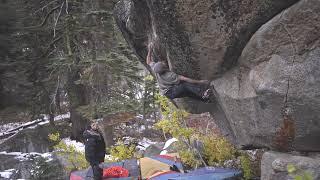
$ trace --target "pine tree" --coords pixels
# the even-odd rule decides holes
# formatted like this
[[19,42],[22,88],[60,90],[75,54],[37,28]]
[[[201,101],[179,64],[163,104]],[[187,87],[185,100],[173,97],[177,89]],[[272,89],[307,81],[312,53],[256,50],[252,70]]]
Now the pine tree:
[[[146,116],[150,116],[155,108],[153,98],[155,93],[154,82],[143,79],[143,70],[136,57],[127,45],[115,24],[112,13],[115,2],[111,0],[107,1],[101,0],[93,1],[59,0],[55,1],[45,0],[38,1],[34,0],[13,1],[6,1],[6,6],[11,7],[15,16],[10,16],[15,20],[0,19],[0,39],[5,41],[0,41],[0,57],[6,61],[1,61],[0,68],[6,67],[4,73],[1,73],[0,94],[5,91],[1,90],[7,88],[10,80],[20,92],[12,96],[21,96],[19,104],[27,108],[29,112],[35,115],[40,114],[49,114],[52,121],[54,115],[64,110],[59,106],[66,103],[70,112],[74,139],[81,139],[81,135],[88,120],[98,117],[103,117],[110,113],[125,111],[140,112]],[[2,8],[7,11],[1,11],[2,17],[9,16],[11,9]],[[13,42],[12,47],[6,45],[6,36],[8,41]],[[9,33],[5,32],[5,28],[13,26]]]

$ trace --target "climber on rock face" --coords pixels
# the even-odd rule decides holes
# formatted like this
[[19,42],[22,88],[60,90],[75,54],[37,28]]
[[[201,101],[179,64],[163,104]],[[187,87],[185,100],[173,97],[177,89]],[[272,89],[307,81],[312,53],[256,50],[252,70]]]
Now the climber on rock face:
[[149,43],[148,48],[148,54],[146,59],[146,63],[150,66],[154,73],[156,77],[160,90],[161,94],[164,95],[170,99],[180,98],[185,97],[189,97],[204,101],[209,101],[212,94],[212,90],[210,89],[208,80],[195,80],[175,73],[171,71],[166,63],[160,60],[158,62],[154,62],[152,58],[153,45]]

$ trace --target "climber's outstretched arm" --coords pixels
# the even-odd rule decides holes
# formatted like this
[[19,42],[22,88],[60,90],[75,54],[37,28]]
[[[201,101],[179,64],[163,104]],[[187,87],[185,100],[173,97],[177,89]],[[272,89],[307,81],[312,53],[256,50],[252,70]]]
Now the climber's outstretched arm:
[[209,81],[207,80],[197,80],[193,79],[180,75],[179,76],[179,80],[184,81],[191,83],[200,84],[208,84]]
[[149,66],[153,61],[152,60],[151,53],[152,55],[152,44],[149,44],[148,47],[148,52],[146,60],[146,62]]

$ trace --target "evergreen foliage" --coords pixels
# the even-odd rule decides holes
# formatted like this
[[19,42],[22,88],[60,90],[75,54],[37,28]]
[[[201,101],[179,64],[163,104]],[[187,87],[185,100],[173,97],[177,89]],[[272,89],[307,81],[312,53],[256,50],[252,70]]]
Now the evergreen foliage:
[[59,133],[54,133],[49,135],[49,140],[56,145],[53,146],[53,147],[57,154],[65,158],[66,158],[69,163],[65,170],[68,172],[70,172],[74,170],[79,170],[86,169],[89,165],[85,158],[85,154],[82,152],[77,151],[76,149],[77,148],[72,145],[68,145],[61,140],[60,135]]
[[116,1],[112,0],[108,1],[99,0],[95,1],[60,0],[54,1],[49,0],[37,1],[33,0],[29,1],[24,0],[18,1],[3,1],[0,7],[0,67],[1,71],[0,76],[0,110],[11,105],[24,107],[32,115],[49,114],[52,121],[55,114],[59,114],[67,111],[71,112],[71,120],[73,124],[73,137],[79,140],[88,120],[94,118],[121,111],[133,111],[140,112],[150,115],[155,107],[151,105],[155,88],[149,84],[155,82],[142,79],[144,75],[136,57],[127,45],[115,24],[112,14],[112,10]]
[[140,109],[141,113],[145,119],[152,116],[155,120],[157,119],[157,115],[156,113],[158,110],[157,104],[155,101],[156,96],[159,92],[157,88],[156,87],[156,83],[155,78],[151,75],[149,74],[145,76],[143,80],[144,80],[144,90],[143,94],[141,94],[143,102],[139,103],[143,106]]
[[58,162],[53,162],[47,158],[44,158],[40,156],[39,157],[35,157],[34,162],[31,168],[30,172],[31,174],[30,179],[33,180],[53,179],[62,179],[66,177],[62,168],[59,164]]

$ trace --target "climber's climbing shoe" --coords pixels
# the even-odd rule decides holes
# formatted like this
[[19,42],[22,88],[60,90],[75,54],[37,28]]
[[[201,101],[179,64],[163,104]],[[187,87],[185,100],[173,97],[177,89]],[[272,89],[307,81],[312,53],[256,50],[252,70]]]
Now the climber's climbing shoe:
[[208,103],[212,103],[216,101],[216,96],[215,98],[216,91],[214,87],[213,81],[212,80],[209,84],[209,88],[205,91],[202,98],[203,98],[204,102]]
[[213,92],[210,88],[206,90],[203,94],[202,98],[205,100],[205,99],[209,99],[210,97],[213,93]]
[[214,87],[214,81],[210,81],[209,84],[210,87]]

